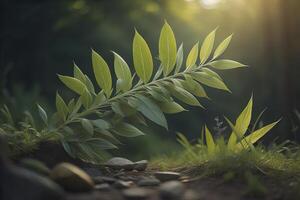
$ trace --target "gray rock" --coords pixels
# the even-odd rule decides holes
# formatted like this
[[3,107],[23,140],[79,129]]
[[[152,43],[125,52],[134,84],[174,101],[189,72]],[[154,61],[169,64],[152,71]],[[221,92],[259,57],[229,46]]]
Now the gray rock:
[[140,200],[147,199],[153,192],[153,191],[148,189],[142,188],[129,188],[131,189],[127,189],[123,191],[123,196],[128,200]]
[[51,180],[47,178],[29,170],[11,165],[8,165],[6,170],[0,165],[0,188],[1,194],[0,198],[8,200],[19,200],[23,199],[38,200],[44,199],[42,200],[60,200],[64,199],[64,192],[61,187]]
[[101,171],[99,169],[91,167],[86,167],[82,169],[86,172],[86,173],[92,177],[101,176],[103,175]]
[[113,169],[119,170],[123,169],[128,170],[133,170],[135,167],[135,163],[125,158],[117,157],[113,157],[115,158],[112,158],[105,163],[105,166],[110,168]]
[[23,159],[20,161],[20,165],[25,168],[33,171],[37,173],[42,175],[47,176],[50,174],[50,169],[42,162],[38,160],[27,158],[28,159]]
[[138,171],[145,171],[148,165],[148,161],[146,160],[143,160],[135,162],[135,166],[134,169]]
[[184,194],[184,188],[183,184],[179,181],[167,181],[161,185],[159,189],[160,193],[160,196],[164,199],[168,199],[172,200],[181,199],[181,198]]
[[154,175],[156,178],[163,182],[168,181],[174,180],[178,180],[180,177],[181,176],[180,173],[175,172],[163,171],[158,171],[160,172],[155,172]]
[[137,185],[142,187],[153,186],[157,186],[161,183],[160,182],[158,179],[154,178],[144,178],[142,179],[137,182]]
[[120,189],[125,189],[129,188],[134,185],[134,182],[130,181],[126,181],[118,180],[118,181],[114,183],[114,187]]
[[107,191],[111,189],[110,185],[107,183],[103,183],[101,184],[95,185],[94,189],[100,191]]
[[105,183],[112,184],[116,182],[117,180],[116,178],[105,176],[96,176],[98,177],[93,177],[93,182],[94,180],[95,184]]
[[59,184],[66,190],[72,192],[86,192],[92,190],[94,186],[94,183],[90,176],[85,172],[76,166],[72,164],[68,163],[60,163],[54,167],[50,174],[50,176],[53,180]]

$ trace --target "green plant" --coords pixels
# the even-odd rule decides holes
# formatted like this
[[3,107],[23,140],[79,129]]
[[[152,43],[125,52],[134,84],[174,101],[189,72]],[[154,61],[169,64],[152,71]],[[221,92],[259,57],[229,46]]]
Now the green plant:
[[[56,94],[56,111],[51,117],[42,106],[38,105],[39,119],[43,124],[39,127],[29,112],[21,122],[16,122],[6,106],[1,110],[4,116],[0,131],[8,138],[11,148],[14,154],[34,149],[42,141],[60,141],[65,149],[71,156],[90,162],[99,163],[108,155],[105,150],[114,148],[120,143],[116,136],[134,137],[145,134],[136,127],[146,125],[145,118],[167,129],[167,122],[163,113],[176,113],[186,110],[174,100],[175,99],[192,106],[201,106],[196,97],[208,98],[203,85],[221,90],[230,91],[219,75],[210,68],[222,70],[244,67],[246,66],[236,61],[223,59],[216,60],[223,54],[230,42],[232,35],[227,38],[213,51],[216,29],[206,37],[199,51],[198,42],[193,46],[187,57],[185,67],[183,67],[183,45],[181,44],[178,50],[174,33],[166,21],[160,33],[159,44],[159,58],[160,64],[155,74],[153,61],[151,52],[146,42],[136,30],[133,42],[133,60],[135,72],[133,76],[128,65],[121,56],[114,52],[114,69],[117,81],[114,87],[110,70],[106,62],[99,54],[92,50],[92,66],[96,81],[100,89],[99,93],[89,77],[81,71],[75,63],[73,76],[59,75],[59,79],[63,82],[65,86],[75,93],[75,97],[67,101],[61,97],[59,93]],[[200,58],[200,62],[196,61]]]
[[[210,131],[206,126],[202,131],[202,136],[199,141],[197,145],[194,146],[190,144],[184,135],[180,133],[178,135],[178,140],[183,147],[189,152],[192,157],[198,157],[195,148],[201,149],[207,151],[208,155],[213,155],[220,152],[224,154],[224,153],[229,152],[234,152],[236,153],[245,150],[250,149],[248,148],[254,149],[253,143],[255,143],[271,130],[280,120],[267,125],[255,130],[262,115],[264,111],[261,112],[251,130],[249,127],[252,117],[253,98],[251,97],[247,105],[240,114],[236,120],[234,125],[230,120],[225,117],[226,120],[231,127],[232,131],[228,140],[227,145],[224,138],[225,137],[220,137],[216,142]],[[205,145],[204,142],[204,133],[205,135]],[[247,131],[250,133],[246,136]]]

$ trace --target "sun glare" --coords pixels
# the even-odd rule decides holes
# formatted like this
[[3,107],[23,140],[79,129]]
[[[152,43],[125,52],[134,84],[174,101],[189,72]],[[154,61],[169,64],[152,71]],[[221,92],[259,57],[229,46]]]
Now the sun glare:
[[200,0],[200,2],[203,6],[204,7],[207,9],[211,9],[215,8],[219,4],[221,0]]

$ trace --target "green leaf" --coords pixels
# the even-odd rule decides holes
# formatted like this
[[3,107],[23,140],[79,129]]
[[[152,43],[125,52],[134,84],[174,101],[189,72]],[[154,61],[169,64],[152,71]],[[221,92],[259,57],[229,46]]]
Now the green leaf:
[[222,41],[216,49],[214,53],[213,59],[215,59],[224,53],[227,48],[229,45],[231,41],[233,35],[231,35],[228,37],[223,41]]
[[56,108],[58,113],[61,118],[65,120],[67,115],[68,115],[69,112],[68,107],[62,98],[57,91],[56,98]]
[[246,65],[240,63],[232,60],[228,60],[224,59],[223,60],[219,60],[211,62],[209,65],[216,69],[223,70],[225,70],[237,68],[246,67]]
[[219,74],[208,68],[204,67],[202,68],[201,69],[201,70],[209,75],[210,75],[219,79],[219,80],[223,80],[222,79],[219,75]]
[[60,80],[70,89],[80,95],[81,95],[85,92],[86,88],[86,86],[79,80],[75,78],[67,76],[59,75],[58,75]]
[[47,126],[48,122],[48,117],[46,112],[38,103],[37,105],[40,117],[41,117],[43,121]]
[[250,123],[252,116],[253,99],[252,95],[247,105],[244,109],[240,114],[236,121],[233,132],[231,134],[228,142],[228,146],[231,150],[236,145],[238,137],[237,136],[237,135],[241,138],[246,132],[250,124]]
[[113,131],[117,134],[121,136],[128,137],[134,137],[142,135],[144,135],[144,133],[142,132],[137,128],[127,123],[122,123],[118,125],[114,128],[115,129]]
[[85,76],[86,82],[85,83],[88,90],[88,91],[94,95],[95,95],[95,91],[94,86],[92,82],[86,74]]
[[210,56],[214,45],[215,35],[217,29],[216,29],[210,33],[205,39],[201,47],[200,54],[200,58],[201,64],[203,64],[207,61]]
[[216,146],[213,138],[211,133],[207,127],[206,125],[205,128],[205,135],[206,139],[207,149],[209,155],[213,155],[214,154],[216,150]]
[[164,76],[167,76],[173,69],[176,62],[176,53],[177,49],[176,40],[173,32],[171,27],[170,26],[166,21],[163,27],[160,34],[159,43],[159,57],[161,61],[163,69],[163,72]]
[[189,53],[187,57],[186,64],[186,68],[189,68],[195,65],[197,60],[198,54],[198,41],[192,48]]
[[190,93],[184,89],[176,86],[175,85],[172,89],[172,93],[174,97],[175,97],[181,101],[189,105],[196,106],[198,106],[203,107],[195,97]]
[[206,93],[203,87],[189,75],[185,75],[185,81],[183,81],[183,84],[182,82],[184,88],[188,91],[194,95],[198,97],[209,98]]
[[184,111],[186,111],[182,106],[177,103],[173,101],[169,102],[165,102],[159,103],[159,106],[164,113],[172,114],[177,113]]
[[129,100],[131,102],[128,102],[132,105],[140,112],[146,117],[157,124],[168,129],[167,122],[164,115],[158,106],[151,101],[150,99],[145,97],[141,95],[136,95],[136,98],[133,98]]
[[92,96],[88,90],[86,89],[84,93],[81,95],[81,99],[83,104],[85,108],[89,108],[89,107],[92,103],[93,99]]
[[277,120],[279,121],[274,122],[259,129],[255,131],[249,135],[244,138],[240,143],[236,144],[236,147],[234,147],[238,150],[245,148],[249,148],[249,144],[253,144],[255,143],[267,133],[281,120]]
[[78,66],[77,66],[75,62],[74,63],[74,71],[73,69],[74,78],[78,79],[79,80],[83,83],[87,82],[86,81],[85,76]]
[[92,122],[91,124],[90,120],[86,119],[81,119],[80,121],[82,126],[87,132],[90,136],[93,136],[94,132],[94,128]]
[[98,120],[93,120],[91,121],[93,125],[101,130],[107,130],[111,128],[110,122],[109,124],[107,121],[106,121],[102,119],[96,119]]
[[178,73],[180,70],[182,66],[183,62],[183,44],[181,44],[178,49],[177,51],[176,60],[176,64],[175,73]]
[[94,104],[93,102],[94,105],[98,105],[106,101],[106,98],[103,91],[102,91],[98,93],[94,100]]
[[112,89],[112,80],[110,71],[108,66],[104,59],[97,53],[93,50],[92,51],[92,64],[95,77],[98,84],[104,91],[107,96],[109,97],[111,93]]
[[140,34],[136,31],[135,30],[135,34],[133,42],[133,56],[134,66],[137,74],[144,83],[150,82],[149,81],[152,75],[153,69],[153,62],[151,52],[146,42]]
[[123,58],[119,55],[117,53],[113,52],[114,56],[114,68],[116,75],[119,80],[122,80],[120,85],[120,89],[124,92],[130,90],[132,86],[132,76],[129,68],[127,64]]
[[118,147],[108,141],[103,139],[97,138],[92,138],[87,140],[86,139],[85,144],[90,146],[91,148],[95,150],[96,149],[100,149],[104,150],[109,149],[115,149]]
[[230,93],[230,91],[227,87],[223,81],[215,77],[210,75],[205,72],[199,72],[192,74],[193,78],[199,82],[210,87],[222,90],[229,91]]

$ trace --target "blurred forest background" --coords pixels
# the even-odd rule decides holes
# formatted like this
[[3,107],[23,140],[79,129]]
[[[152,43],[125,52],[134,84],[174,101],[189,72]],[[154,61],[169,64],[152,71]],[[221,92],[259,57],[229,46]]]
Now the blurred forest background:
[[180,131],[192,139],[199,137],[201,127],[205,122],[212,128],[215,123],[215,117],[221,118],[225,115],[234,120],[245,105],[253,91],[254,95],[254,116],[258,116],[259,112],[268,106],[267,111],[262,120],[266,122],[270,122],[282,117],[283,119],[279,126],[274,129],[266,142],[281,141],[285,139],[300,141],[298,126],[300,121],[295,113],[296,109],[300,109],[299,59],[300,51],[300,0],[136,0],[1,0],[0,9],[0,63],[1,103],[6,103],[15,107],[15,112],[21,113],[25,110],[36,110],[35,103],[39,102],[50,111],[54,109],[54,99],[56,90],[64,91],[64,97],[71,95],[62,85],[57,78],[56,74],[72,74],[73,61],[92,77],[91,70],[91,47],[100,53],[112,67],[113,57],[110,50],[117,51],[132,67],[132,40],[135,28],[141,32],[151,48],[154,57],[157,57],[159,33],[165,19],[169,22],[175,33],[178,44],[184,43],[185,55],[196,41],[202,42],[204,37],[218,25],[217,43],[233,32],[234,38],[224,57],[234,59],[250,66],[251,68],[220,72],[233,94],[208,90],[212,101],[205,101],[206,110],[190,107],[190,111],[168,117],[170,133],[157,127],[151,127],[147,136],[126,140],[118,153],[131,154],[139,158],[164,152],[171,152],[177,148],[175,131]]

